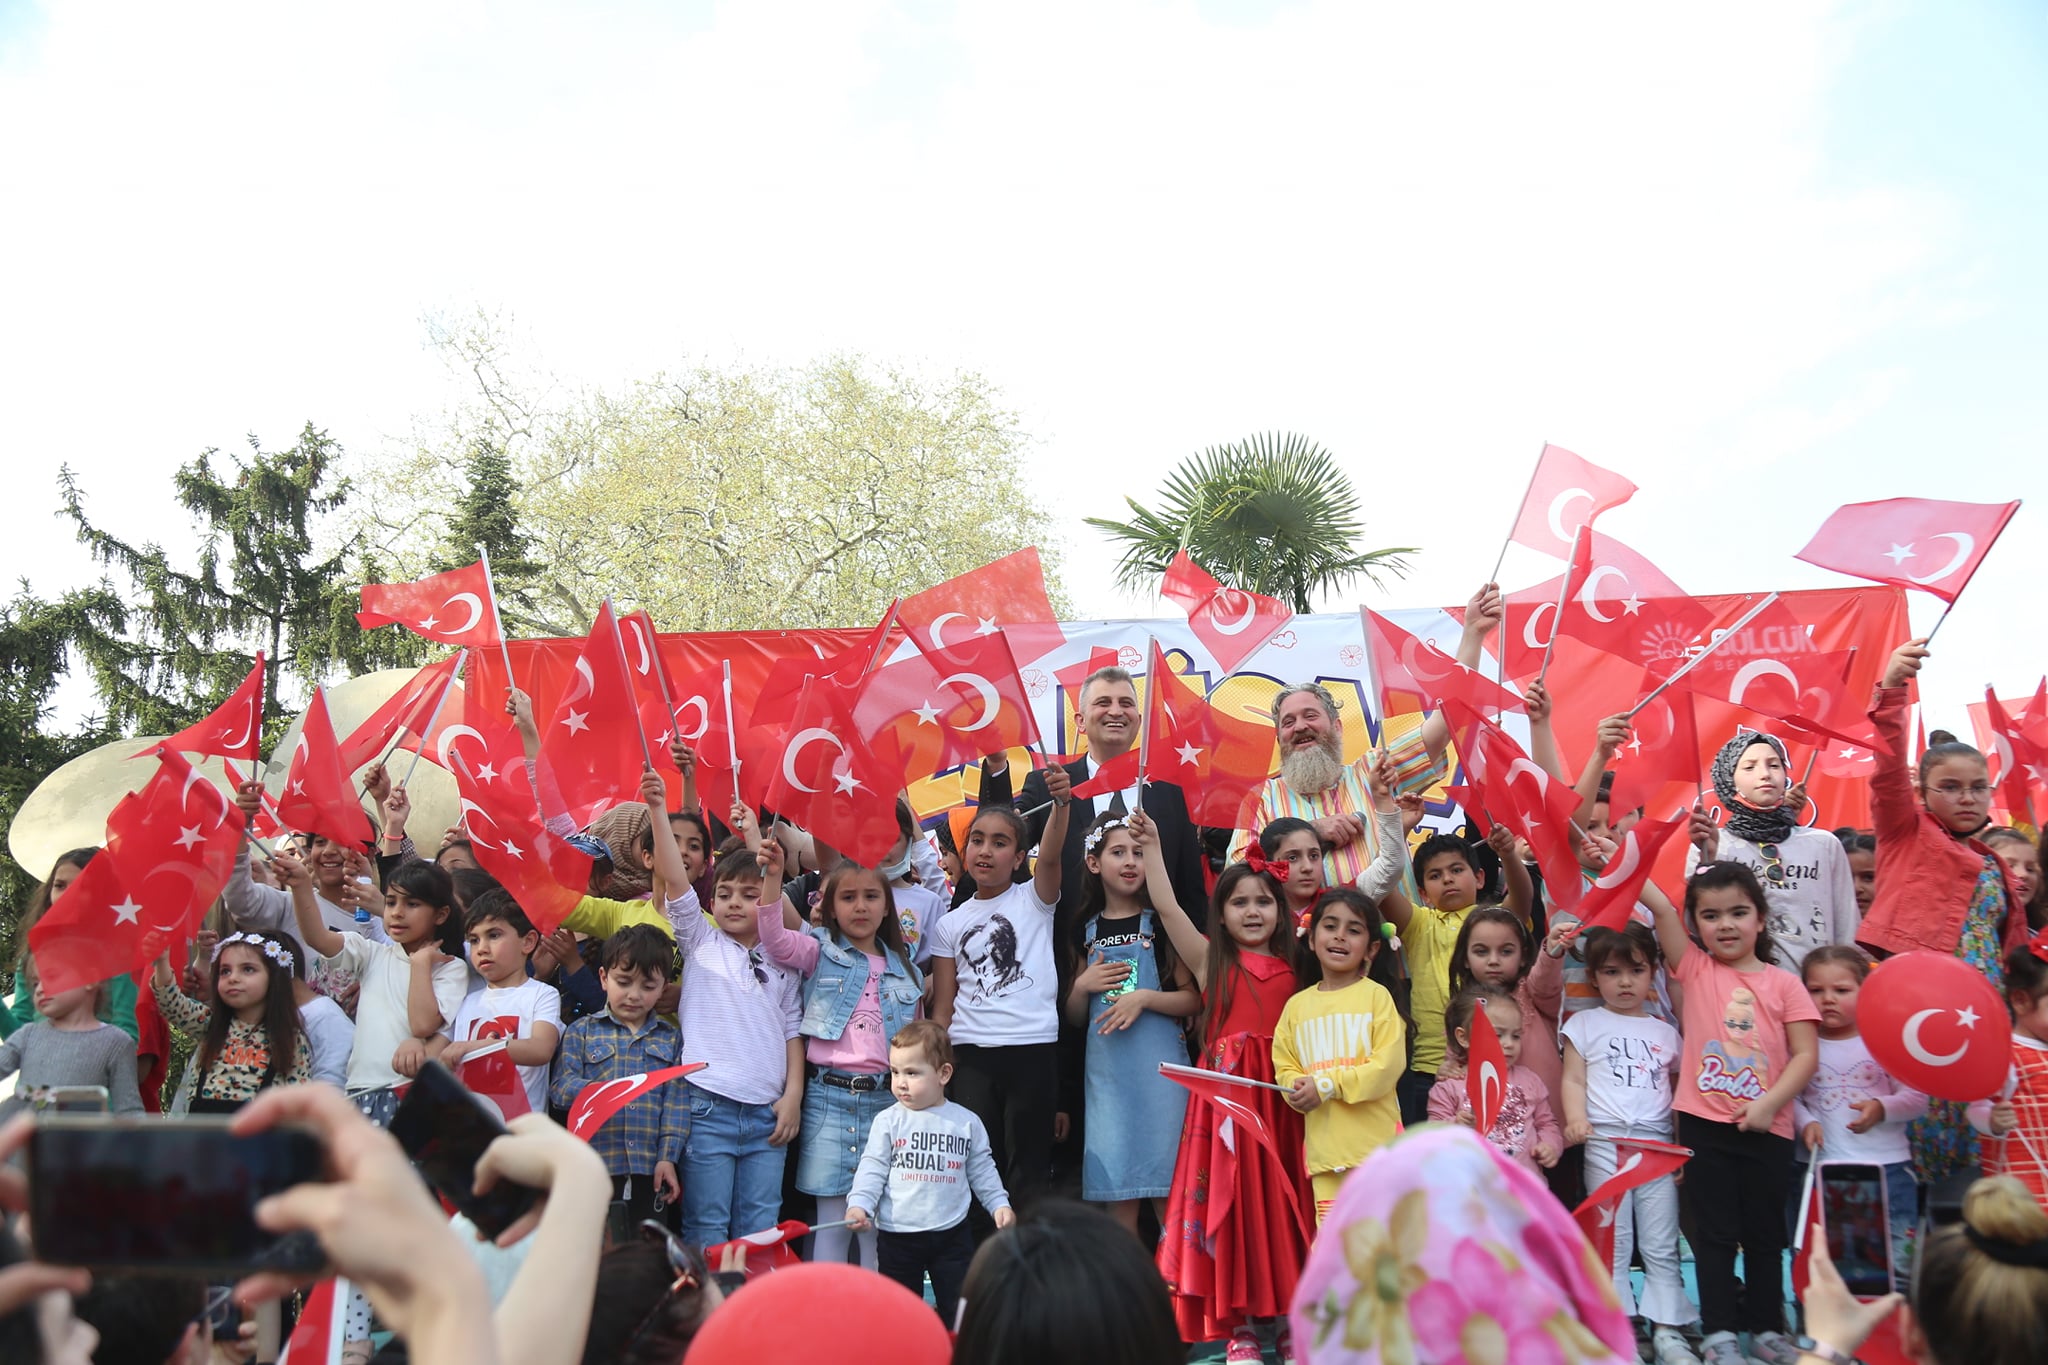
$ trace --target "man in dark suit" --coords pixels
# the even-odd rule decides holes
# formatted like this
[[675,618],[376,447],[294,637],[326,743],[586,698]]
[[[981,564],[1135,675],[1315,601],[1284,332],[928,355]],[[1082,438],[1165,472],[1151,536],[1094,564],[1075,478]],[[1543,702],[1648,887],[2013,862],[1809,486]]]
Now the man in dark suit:
[[[1095,819],[1106,812],[1127,812],[1138,802],[1156,826],[1166,867],[1179,904],[1198,927],[1206,927],[1207,896],[1199,831],[1189,815],[1183,793],[1174,783],[1155,782],[1089,798],[1076,798],[1061,853],[1063,875],[1060,905],[1061,930],[1069,930],[1079,909],[1084,868],[1084,837]],[[1099,765],[1126,753],[1138,742],[1142,713],[1132,675],[1118,667],[1104,667],[1090,674],[1083,682],[1079,705],[1081,726],[1088,740],[1088,753],[1064,767],[1076,786],[1093,778]],[[1049,799],[1043,773],[1035,770],[1027,776],[1014,804],[1027,815],[1030,837],[1034,842],[1042,835]],[[1007,760],[993,760],[983,766],[979,796],[981,804],[1012,802],[1012,783]]]

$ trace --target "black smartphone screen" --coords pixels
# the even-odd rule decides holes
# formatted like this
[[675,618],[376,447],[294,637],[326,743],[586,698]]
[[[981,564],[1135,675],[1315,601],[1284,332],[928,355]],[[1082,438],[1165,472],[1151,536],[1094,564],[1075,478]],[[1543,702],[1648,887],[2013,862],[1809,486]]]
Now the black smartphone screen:
[[325,1179],[324,1151],[318,1137],[300,1128],[283,1127],[252,1135],[229,1134],[226,1120],[174,1120],[55,1115],[39,1120],[26,1151],[37,1259],[59,1264],[130,1271],[236,1276],[263,1269],[312,1274],[325,1266],[325,1256],[311,1233],[274,1234],[256,1226],[252,1213],[258,1201],[299,1184]]
[[487,1237],[494,1238],[532,1208],[539,1198],[539,1191],[502,1181],[483,1197],[473,1193],[475,1166],[490,1143],[508,1131],[500,1115],[490,1104],[473,1093],[439,1062],[425,1062],[391,1118],[389,1129],[433,1190],[468,1218]]
[[1822,1163],[1819,1174],[1823,1220],[1828,1242],[1828,1253],[1851,1293],[1863,1298],[1878,1297],[1892,1290],[1891,1250],[1886,1183],[1883,1168],[1874,1164]]

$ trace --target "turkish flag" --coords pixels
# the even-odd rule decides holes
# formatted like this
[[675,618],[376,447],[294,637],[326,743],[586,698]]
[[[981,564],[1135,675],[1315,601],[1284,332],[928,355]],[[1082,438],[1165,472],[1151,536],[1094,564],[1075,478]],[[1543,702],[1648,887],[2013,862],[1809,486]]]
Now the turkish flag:
[[1906,498],[1845,505],[1833,512],[1808,544],[1795,557],[1808,563],[1860,578],[1924,591],[1953,603],[2021,503],[1981,504]]
[[499,645],[503,637],[488,576],[481,562],[407,583],[363,585],[356,619],[362,628],[369,629],[395,623],[425,638],[457,646],[486,647]]
[[887,613],[847,649],[828,655],[814,642],[811,657],[795,654],[780,658],[770,665],[764,682],[754,694],[749,710],[755,724],[776,725],[788,723],[806,684],[833,686],[850,693],[860,686],[864,678],[886,658],[888,638],[895,625],[898,604],[893,603]]
[[1851,780],[1867,780],[1876,769],[1877,758],[1874,749],[1838,742],[1822,745],[1816,764],[1817,769],[1821,774],[1833,778]]
[[404,732],[423,738],[461,672],[467,653],[460,652],[422,669],[341,742],[341,761],[345,772],[354,772],[384,753],[391,741]]
[[574,910],[587,892],[593,859],[546,828],[522,767],[515,778],[486,781],[467,769],[466,762],[458,762],[455,773],[459,798],[459,822],[470,840],[477,863],[509,891],[541,934],[550,933]]
[[1578,554],[1565,576],[1509,595],[1503,629],[1508,672],[1519,677],[1537,670],[1552,634],[1560,634],[1617,657],[1646,664],[1660,660],[1683,660],[1695,638],[1713,622],[1713,613],[1689,595],[1645,557],[1615,539],[1589,529],[1580,536]]
[[531,1112],[532,1107],[524,1082],[501,1041],[495,1046],[465,1054],[460,1060],[457,1071],[459,1079],[474,1093],[492,1103],[506,1120]]
[[1678,1170],[1693,1156],[1691,1149],[1643,1139],[1615,1138],[1617,1161],[1616,1173],[1594,1190],[1573,1213],[1602,1266],[1611,1266],[1614,1259],[1614,1223],[1623,1194]]
[[262,722],[265,693],[265,654],[260,650],[256,653],[252,670],[234,692],[205,718],[163,741],[163,745],[173,750],[227,758],[238,758],[253,765],[260,754]]
[[792,1244],[813,1231],[811,1226],[798,1220],[785,1220],[773,1228],[747,1234],[703,1249],[705,1264],[712,1266],[721,1265],[728,1251],[746,1251],[745,1274],[749,1281],[765,1274],[802,1264]]
[[578,1094],[567,1117],[567,1131],[588,1142],[594,1133],[625,1107],[656,1087],[704,1069],[706,1062],[692,1062],[651,1072],[587,1084]]
[[765,806],[772,765],[779,756],[779,732],[771,727],[751,727],[740,700],[730,696],[724,665],[718,664],[678,681],[675,687],[677,734],[696,754],[696,779],[704,810],[726,820],[736,797],[750,809]]
[[1993,748],[1999,760],[1999,781],[2002,802],[2010,813],[2023,818],[2028,809],[2033,788],[2048,783],[2048,754],[2023,725],[2014,720],[1988,685],[1985,694],[1985,708]]
[[[1277,1140],[1252,1098],[1261,1083],[1224,1072],[1172,1063],[1158,1063],[1159,1073],[1179,1084],[1217,1110],[1238,1134],[1248,1136],[1285,1168],[1287,1163]],[[1283,1183],[1295,1218],[1305,1240],[1314,1241],[1314,1230],[1292,1181]],[[1212,1188],[1211,1201],[1228,1200],[1231,1191],[1224,1185]],[[1219,1224],[1225,1211],[1211,1207],[1211,1226]],[[1279,1090],[1277,1085],[1265,1088]]]
[[350,1294],[350,1283],[345,1279],[326,1279],[315,1284],[308,1292],[289,1339],[277,1360],[277,1365],[340,1365],[343,1353],[347,1314],[344,1306]]
[[1781,600],[1767,604],[1738,631],[1714,633],[1715,647],[1674,685],[1782,723],[1806,736],[1827,736],[1868,747],[1876,742],[1875,730],[1866,713],[1868,693],[1847,684],[1856,650],[1822,650],[1786,604]]
[[877,669],[864,680],[852,710],[863,732],[872,735],[892,731],[911,766],[905,778],[948,770],[970,760],[1039,742],[1030,700],[1004,636],[999,632],[984,636],[968,636],[943,650],[928,650],[920,643],[910,656]]
[[1624,929],[1630,921],[1645,883],[1649,880],[1661,851],[1673,835],[1689,824],[1690,812],[1682,809],[1664,820],[1636,822],[1623,836],[1615,854],[1603,872],[1588,889],[1574,911],[1581,923],[1575,934],[1594,928]]
[[1423,642],[1371,609],[1360,608],[1369,658],[1384,717],[1434,711],[1450,699],[1489,719],[1496,719],[1503,711],[1524,709],[1524,699],[1439,650],[1433,643]]
[[1482,1000],[1474,1011],[1469,1029],[1470,1043],[1467,1062],[1467,1095],[1473,1112],[1476,1131],[1483,1137],[1491,1133],[1505,1100],[1509,1070],[1499,1038]]
[[[1679,804],[1688,806],[1696,796],[1704,769],[1692,695],[1675,685],[1647,701],[1631,722],[1630,739],[1616,754],[1611,766],[1615,775],[1610,795],[1610,820],[1637,809],[1660,811],[1673,799],[1672,786],[1684,788]],[[1656,670],[1646,670],[1641,700],[1661,682]]]
[[1231,673],[1284,627],[1294,614],[1291,607],[1283,601],[1226,585],[1197,565],[1184,549],[1175,556],[1162,577],[1160,592],[1185,610],[1191,630],[1212,655],[1222,673]]
[[1546,890],[1555,898],[1557,909],[1570,909],[1580,897],[1581,881],[1573,823],[1579,804],[1577,792],[1536,765],[1505,730],[1454,700],[1445,707],[1471,789],[1487,816],[1528,842],[1542,871]]
[[1175,675],[1155,641],[1149,669],[1145,744],[1142,749],[1141,780],[1171,782],[1182,790],[1191,817],[1197,825],[1235,828],[1246,797],[1269,778],[1277,766],[1275,733],[1270,721],[1232,713],[1210,703],[1191,681]]
[[1570,557],[1574,535],[1582,528],[1589,528],[1599,513],[1629,501],[1638,487],[1624,477],[1601,468],[1560,447],[1545,444],[1509,540],[1565,560]]
[[637,799],[645,758],[637,702],[616,623],[608,602],[602,605],[575,663],[571,683],[542,733],[540,757],[544,786],[551,781],[570,819],[579,827],[622,802]]
[[53,993],[123,975],[140,975],[164,952],[190,940],[230,874],[243,832],[242,816],[220,787],[192,769],[180,753],[158,746],[159,767],[141,791],[123,797],[107,820],[107,845],[29,932],[41,979]]
[[342,761],[322,687],[318,688],[306,713],[292,751],[284,788],[277,801],[279,818],[291,830],[317,834],[350,848],[365,849],[373,836],[368,816],[357,800]]
[[896,800],[903,787],[901,752],[888,734],[877,736],[880,752],[865,740],[840,688],[815,685],[808,687],[777,748],[765,803],[856,863],[876,867],[901,835],[896,819]]
[[900,601],[896,617],[918,642],[929,648],[942,648],[965,633],[987,635],[1001,629],[1008,637],[1012,654],[1019,666],[1033,663],[1066,641],[1047,595],[1039,553],[1034,546],[1011,554]]

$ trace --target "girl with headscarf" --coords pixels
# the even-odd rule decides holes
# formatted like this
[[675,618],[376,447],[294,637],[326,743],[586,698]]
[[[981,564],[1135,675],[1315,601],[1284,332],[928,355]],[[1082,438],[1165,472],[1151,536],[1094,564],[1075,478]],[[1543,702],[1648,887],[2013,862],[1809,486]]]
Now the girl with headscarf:
[[1687,875],[1703,862],[1734,861],[1750,868],[1765,889],[1774,964],[1797,974],[1807,952],[1824,945],[1853,943],[1859,923],[1854,874],[1839,840],[1830,832],[1797,824],[1798,808],[1788,802],[1789,764],[1785,744],[1773,735],[1742,729],[1717,752],[1711,778],[1727,824],[1718,826],[1704,806],[1693,811]]

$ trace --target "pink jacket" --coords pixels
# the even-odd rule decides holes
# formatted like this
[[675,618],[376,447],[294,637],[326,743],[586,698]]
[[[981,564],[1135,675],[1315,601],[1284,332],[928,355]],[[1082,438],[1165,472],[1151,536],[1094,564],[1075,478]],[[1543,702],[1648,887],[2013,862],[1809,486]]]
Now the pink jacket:
[[[1915,789],[1905,725],[1908,689],[1878,687],[1869,713],[1881,742],[1896,756],[1888,760],[1881,755],[1871,779],[1873,821],[1878,845],[1875,897],[1857,932],[1857,941],[1881,955],[1924,949],[1953,956],[1959,944],[1963,924],[1987,856],[1998,856],[1976,838],[1958,838],[1920,805]],[[2009,876],[2001,858],[1998,865],[2007,879],[2008,916],[2000,935],[2006,950],[2027,936],[2025,909],[2011,893]]]

